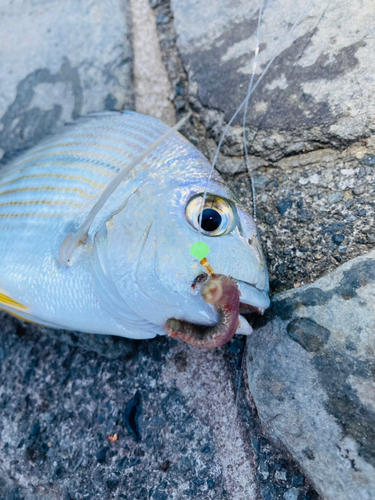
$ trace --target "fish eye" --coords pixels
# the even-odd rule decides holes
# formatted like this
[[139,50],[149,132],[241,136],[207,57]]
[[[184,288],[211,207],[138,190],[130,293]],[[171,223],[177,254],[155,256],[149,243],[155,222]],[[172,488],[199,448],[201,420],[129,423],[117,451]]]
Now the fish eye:
[[198,219],[201,224],[202,229],[207,232],[213,232],[217,230],[220,226],[222,221],[222,218],[220,214],[217,210],[209,208],[203,209],[202,218],[201,222],[201,214],[199,214]]
[[230,203],[224,199],[218,196],[209,194],[206,197],[202,214],[201,211],[203,192],[190,198],[186,206],[185,212],[188,222],[197,230],[199,230],[199,224],[201,227],[202,233],[209,236],[219,236],[229,232],[232,229],[234,221],[234,212]]

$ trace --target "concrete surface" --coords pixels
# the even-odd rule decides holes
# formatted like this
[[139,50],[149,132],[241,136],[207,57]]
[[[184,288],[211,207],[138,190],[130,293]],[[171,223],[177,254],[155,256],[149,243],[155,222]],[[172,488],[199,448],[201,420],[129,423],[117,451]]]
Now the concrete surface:
[[90,112],[112,109],[134,108],[134,93],[132,81],[132,55],[130,35],[130,17],[127,3],[119,0],[102,3],[91,0],[74,1],[36,0],[29,2],[16,0],[2,2],[0,6],[0,26],[2,42],[0,46],[1,71],[0,76],[0,143],[1,155],[5,161],[17,152],[38,142],[47,134],[55,131],[64,124]]
[[130,0],[130,5],[132,16],[133,46],[134,56],[134,71],[135,101],[136,111],[161,119],[166,124],[171,126],[175,124],[175,109],[170,99],[172,91],[164,64],[162,60],[156,26],[156,18],[148,0]]
[[[279,499],[291,489],[297,488],[302,500],[316,500],[310,484],[288,453],[278,450],[263,432],[254,407],[247,398],[243,386],[240,394],[239,419],[234,419],[235,395],[244,344],[242,338],[237,338],[223,348],[210,352],[197,350],[171,339],[162,338],[149,341],[134,341],[97,335],[66,333],[23,324],[2,313],[0,336],[0,498],[5,500],[81,500],[126,499],[131,500],[214,499],[221,498],[229,500]],[[126,411],[136,394],[137,404]],[[116,435],[118,439],[112,442],[107,437]]]

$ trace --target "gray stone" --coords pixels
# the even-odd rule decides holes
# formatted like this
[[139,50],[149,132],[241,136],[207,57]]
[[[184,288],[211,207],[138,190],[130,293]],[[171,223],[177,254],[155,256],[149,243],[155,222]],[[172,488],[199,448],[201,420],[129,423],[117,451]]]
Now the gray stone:
[[354,194],[358,196],[364,194],[366,190],[366,185],[362,184],[354,187],[353,190]]
[[375,155],[366,155],[362,158],[361,163],[363,165],[368,167],[372,167],[375,166]]
[[339,192],[337,192],[330,194],[328,197],[330,203],[336,203],[342,200],[343,198],[343,193]]
[[339,245],[344,241],[345,237],[343,234],[334,234],[332,237],[332,241],[337,245]]
[[261,419],[273,438],[282,442],[302,466],[324,499],[331,500],[370,500],[374,498],[375,484],[375,434],[374,429],[375,407],[375,345],[373,331],[375,319],[375,308],[373,299],[375,292],[375,251],[344,264],[338,269],[311,285],[276,295],[268,319],[248,340],[248,373],[249,387]]
[[117,0],[104,4],[90,0],[77,1],[41,0],[26,2],[18,0],[11,2],[3,2],[0,8],[0,26],[3,42],[0,47],[1,72],[0,77],[1,98],[0,103],[0,142],[4,161],[16,152],[37,143],[43,136],[56,130],[62,125],[88,113],[111,109],[133,108],[132,57],[127,3]]
[[[372,97],[374,90],[374,67],[368,63],[375,46],[367,16],[372,16],[372,5],[369,0],[363,4],[358,1],[332,2],[327,13],[327,5],[321,1],[317,2],[306,11],[304,2],[275,2],[266,7],[263,14],[257,75],[264,69],[267,63],[280,47],[284,48],[262,82],[262,88],[254,93],[248,118],[249,129],[256,129],[257,142],[271,154],[281,150],[290,154],[306,150],[312,141],[321,141],[325,144],[356,140],[368,135],[368,126],[373,120],[375,107]],[[171,0],[180,51],[196,95],[204,107],[220,111],[227,122],[246,95],[252,65],[259,4],[256,0],[236,2],[229,0],[215,0],[209,3],[199,0],[187,2],[183,0]],[[284,38],[291,24],[301,12],[308,14],[290,37]],[[347,26],[356,26],[355,30],[348,31]],[[237,124],[243,119],[240,113]]]
[[299,492],[299,490],[298,489],[293,487],[286,492],[284,493],[283,498],[285,500],[298,500]]

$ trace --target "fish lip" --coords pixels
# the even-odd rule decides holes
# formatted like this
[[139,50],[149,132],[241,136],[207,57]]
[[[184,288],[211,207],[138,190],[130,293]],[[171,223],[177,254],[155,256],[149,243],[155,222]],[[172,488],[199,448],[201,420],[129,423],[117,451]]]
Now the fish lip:
[[250,313],[255,312],[259,314],[263,315],[265,311],[270,305],[270,300],[267,292],[258,288],[253,284],[243,281],[232,278],[237,284],[241,293],[240,302],[240,313]]
[[[241,293],[240,302],[240,313],[255,313],[263,315],[265,311],[270,305],[270,300],[267,291],[263,291],[258,288],[253,284],[231,277],[232,281],[233,281],[237,284],[239,288]],[[196,276],[191,285],[192,289],[196,289],[198,285],[202,284],[204,282],[208,279],[208,275],[205,273],[201,273]],[[248,291],[245,289],[251,290],[252,293],[245,293]],[[249,295],[252,295],[252,301],[249,296]]]

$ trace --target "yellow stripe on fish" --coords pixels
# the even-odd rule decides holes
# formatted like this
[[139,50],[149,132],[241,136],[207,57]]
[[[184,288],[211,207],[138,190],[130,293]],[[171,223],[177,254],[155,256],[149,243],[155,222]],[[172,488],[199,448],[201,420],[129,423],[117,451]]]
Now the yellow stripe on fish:
[[[91,149],[100,149],[101,151],[106,150],[117,153],[121,156],[128,156],[130,153],[125,153],[123,149],[120,149],[114,146],[104,145],[100,143],[88,142],[77,142],[71,141],[73,142],[64,142],[59,144],[59,148],[79,147],[83,148],[87,147]],[[140,145],[127,141],[121,141],[123,144],[131,147],[137,151],[142,151],[142,147]],[[47,146],[44,150],[42,149],[37,152],[41,152],[49,149]],[[75,153],[74,149],[72,149],[72,155],[76,154]]]
[[[48,162],[38,163],[33,163],[31,166],[27,165],[20,170],[20,172],[34,168],[39,168],[61,167],[65,170],[67,168],[82,169],[86,169],[92,172],[99,174],[103,176],[112,177],[115,175],[113,171],[108,171],[90,164],[78,163],[79,164],[74,163],[70,160],[61,160],[59,161]],[[112,169],[117,173],[118,169]]]
[[69,192],[78,194],[87,199],[91,199],[96,197],[96,194],[90,195],[84,191],[80,189],[76,188],[62,188],[47,186],[43,186],[39,187],[26,187],[10,190],[4,191],[0,193],[0,197],[4,195],[17,193],[25,191],[48,191]]
[[19,309],[28,310],[29,308],[18,302],[12,299],[12,298],[5,294],[0,292],[0,307],[2,306],[6,306],[15,308]]
[[46,204],[44,205],[54,206],[58,205],[59,206],[71,206],[77,208],[79,208],[83,205],[69,201],[63,201],[53,200],[49,201],[45,200],[32,200],[28,201],[14,201],[2,203],[0,203],[0,207],[9,206],[16,206],[33,205]]
[[45,177],[60,179],[72,180],[76,180],[87,183],[98,189],[103,189],[106,185],[99,183],[97,183],[91,180],[81,176],[68,175],[64,174],[50,173],[44,174],[34,174],[24,175],[9,181],[0,184],[0,188],[6,185],[12,184],[21,180],[26,179],[46,178]]
[[10,213],[0,214],[0,218],[7,218],[28,217],[47,217],[51,218],[51,217],[55,218],[60,217],[64,217],[68,214],[64,213],[59,213],[55,214],[47,213],[43,213],[30,212],[26,213]]
[[[101,155],[97,153],[92,153],[84,151],[75,151],[69,155],[75,158],[92,159],[95,161],[101,161],[122,166],[123,166],[127,158],[134,159],[135,155],[123,152],[121,155],[124,158],[120,160],[108,155]],[[60,152],[52,153],[34,157],[28,157],[27,160],[29,162],[37,160],[44,158],[49,158],[63,155],[61,151]],[[81,165],[77,164],[78,168]]]

